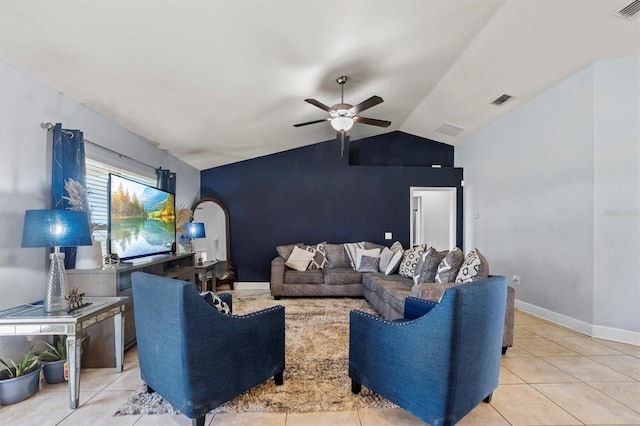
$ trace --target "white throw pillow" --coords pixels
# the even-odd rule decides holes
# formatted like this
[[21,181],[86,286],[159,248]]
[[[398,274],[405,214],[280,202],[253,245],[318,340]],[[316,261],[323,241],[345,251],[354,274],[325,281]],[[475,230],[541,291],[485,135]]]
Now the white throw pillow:
[[399,250],[399,251],[394,252],[393,256],[390,260],[388,265],[384,272],[386,276],[387,275],[390,275],[394,273],[398,268],[402,260],[403,256],[403,250]]
[[356,252],[357,248],[364,249],[364,241],[360,242],[352,243],[344,243],[345,250],[350,262],[352,268],[356,270]]
[[285,263],[285,266],[298,271],[303,271],[307,270],[309,264],[314,257],[315,253],[310,252],[295,245],[291,254]]
[[356,251],[356,265],[355,269],[358,270],[360,267],[362,256],[366,256],[379,258],[380,256],[380,248],[370,249],[369,250],[361,248],[357,248]]

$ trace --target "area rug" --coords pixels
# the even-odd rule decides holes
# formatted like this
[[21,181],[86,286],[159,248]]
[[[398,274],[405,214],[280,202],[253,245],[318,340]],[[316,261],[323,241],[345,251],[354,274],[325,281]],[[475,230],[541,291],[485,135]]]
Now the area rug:
[[[225,413],[250,412],[292,412],[335,411],[374,408],[389,408],[395,405],[364,387],[358,396],[351,393],[351,381],[348,376],[349,312],[354,309],[375,313],[364,299],[338,298],[301,298],[279,300],[243,298],[234,298],[234,314],[244,314],[279,304],[285,306],[286,329],[284,385],[275,386],[273,379],[268,380],[213,411]],[[143,384],[115,414],[119,415],[176,413],[178,412],[157,394],[147,394]]]

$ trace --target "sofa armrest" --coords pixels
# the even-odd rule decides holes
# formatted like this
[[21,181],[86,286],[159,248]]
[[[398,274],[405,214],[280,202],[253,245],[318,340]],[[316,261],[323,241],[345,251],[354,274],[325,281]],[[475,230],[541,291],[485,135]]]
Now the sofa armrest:
[[285,267],[285,259],[279,256],[278,256],[272,260],[271,265],[271,272],[270,287],[272,296],[279,296],[283,295],[284,288],[283,290]]
[[438,303],[422,299],[412,297],[408,297],[405,299],[404,312],[404,319],[412,320],[420,317],[426,314],[432,310]]

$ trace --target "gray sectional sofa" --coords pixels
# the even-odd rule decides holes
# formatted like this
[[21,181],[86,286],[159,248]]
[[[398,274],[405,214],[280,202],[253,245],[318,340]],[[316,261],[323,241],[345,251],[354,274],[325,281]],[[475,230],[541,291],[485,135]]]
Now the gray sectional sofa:
[[[414,284],[413,280],[396,273],[387,276],[383,273],[359,272],[350,267],[330,262],[325,268],[300,271],[285,266],[285,257],[277,256],[271,262],[271,294],[276,299],[283,297],[337,296],[346,297],[364,297],[378,313],[387,319],[392,320],[402,318],[404,311],[404,302],[407,296],[411,296],[438,302],[447,288],[461,284],[457,283],[434,283]],[[513,345],[514,315],[514,302],[515,296],[513,287],[508,287],[508,295],[503,338],[503,353]],[[328,251],[326,256],[331,258]],[[329,267],[336,265],[341,267]]]

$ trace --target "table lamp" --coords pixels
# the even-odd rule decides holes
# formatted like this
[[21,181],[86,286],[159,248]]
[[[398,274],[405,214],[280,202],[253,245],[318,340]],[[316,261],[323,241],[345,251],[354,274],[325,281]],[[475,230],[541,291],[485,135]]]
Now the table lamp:
[[200,222],[191,222],[185,225],[186,231],[184,237],[188,238],[190,242],[189,241],[190,252],[194,252],[194,248],[193,239],[198,238],[205,238],[206,236],[205,232],[204,223]]
[[68,292],[67,279],[64,264],[65,254],[60,251],[60,247],[72,247],[92,244],[87,213],[82,211],[60,210],[26,210],[22,242],[22,247],[54,247],[54,251],[49,255],[51,259],[48,280],[45,291],[43,305],[45,313],[55,313],[69,310],[65,298]]

